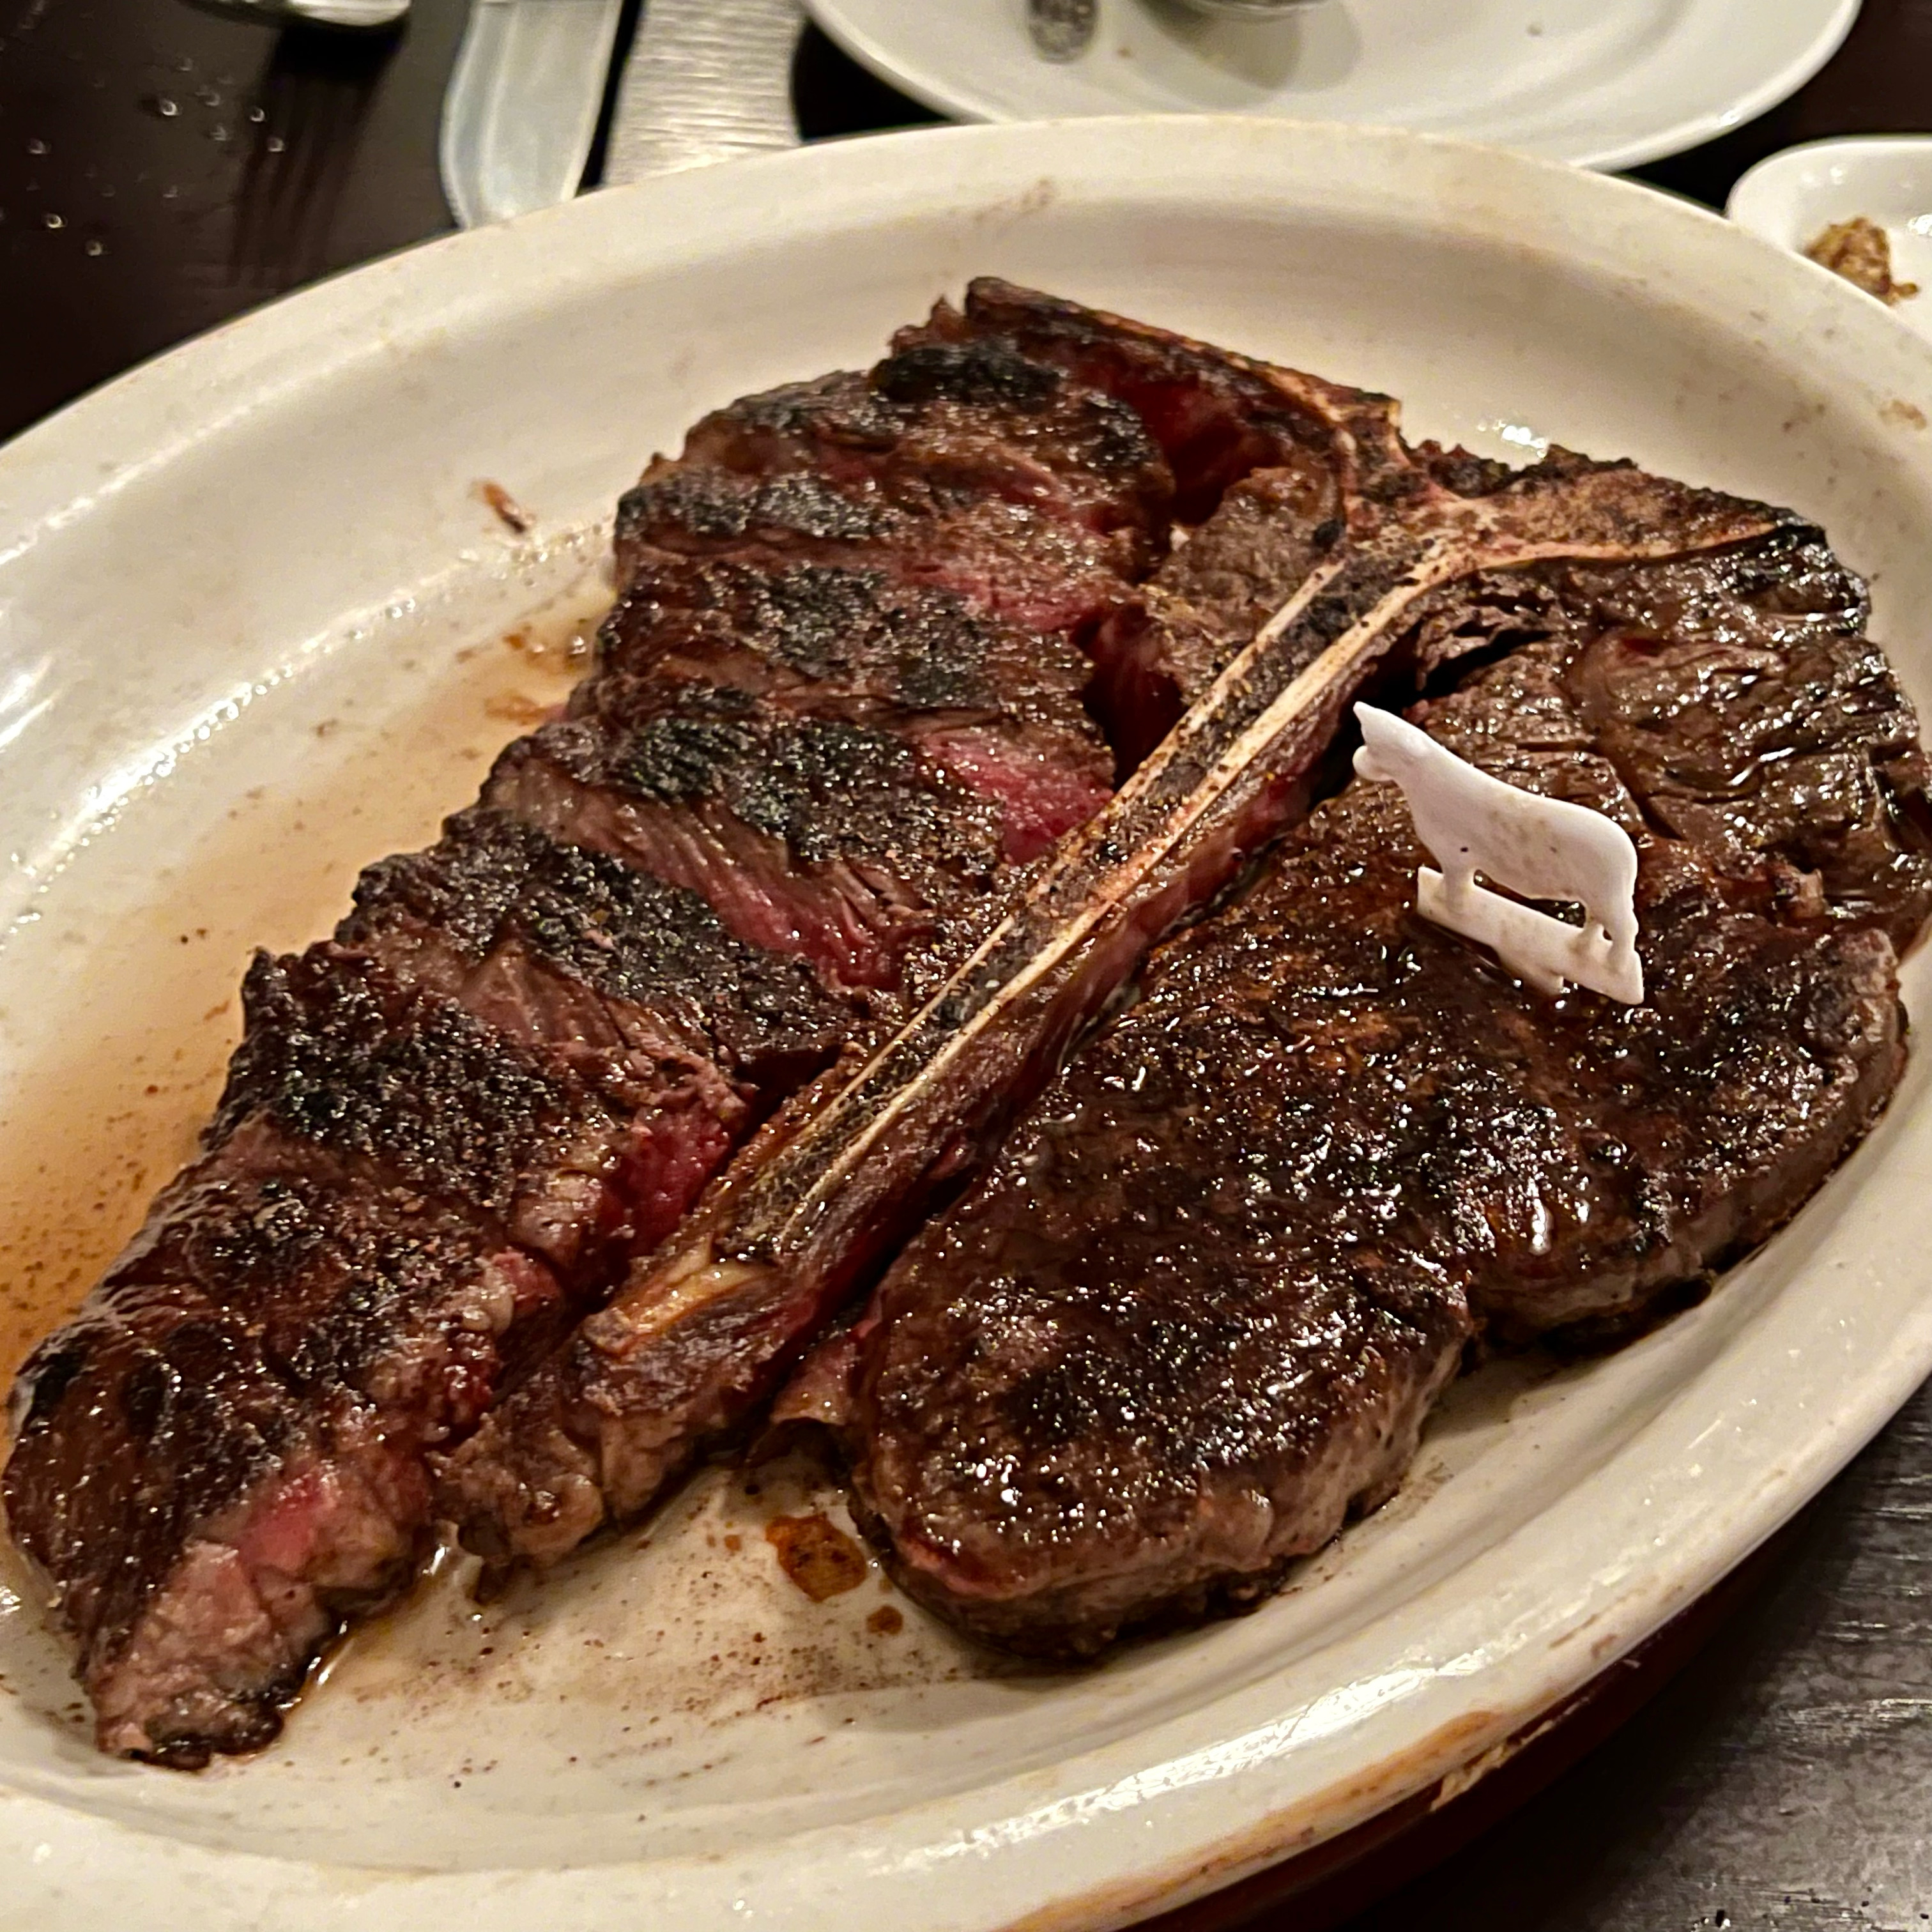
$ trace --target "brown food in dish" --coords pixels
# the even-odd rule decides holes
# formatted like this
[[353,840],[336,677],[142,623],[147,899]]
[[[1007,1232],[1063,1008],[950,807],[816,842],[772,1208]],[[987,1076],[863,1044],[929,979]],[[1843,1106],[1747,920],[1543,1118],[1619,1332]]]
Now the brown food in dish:
[[372,867],[334,940],[250,970],[244,1038],[201,1157],[157,1199],[146,1226],[76,1318],[44,1343],[21,1373],[4,1493],[14,1536],[54,1580],[106,1749],[185,1765],[262,1743],[332,1633],[406,1581],[433,1516],[431,1456],[446,1453],[678,1220],[732,1150],[852,1042],[896,1023],[915,982],[996,914],[1018,870],[1106,799],[1115,758],[1080,700],[1090,669],[1079,646],[1166,553],[1178,484],[1197,500],[1261,460],[1352,463],[1349,411],[1393,446],[1390,407],[1085,311],[1000,290],[1000,298],[1156,374],[1162,421],[994,328],[920,330],[872,371],[790,386],[716,412],[623,500],[616,539],[626,590],[566,716],[514,744],[437,847]]
[[[1799,919],[1867,896],[1902,935],[1911,879],[1861,783],[1916,792],[1910,723],[1868,646],[1863,677],[1804,599],[1835,567],[1780,514],[1618,466],[1559,456],[1520,477],[1462,453],[1402,444],[1393,403],[998,283],[977,283],[868,371],[785,386],[709,416],[620,505],[620,598],[566,713],[513,744],[436,847],[372,866],[332,940],[250,970],[244,1036],[203,1147],[83,1309],[22,1370],[4,1494],[14,1535],[55,1581],[106,1749],[185,1766],[263,1743],[332,1634],[403,1585],[440,1515],[494,1561],[548,1561],[642,1508],[755,1411],[932,1204],[956,1191],[1166,930],[1204,907],[1325,782],[1346,701],[1372,681],[1413,684],[1519,634],[1526,598],[1556,608],[1591,568],[1696,603],[1707,552],[1750,560],[1765,609],[1786,598],[1817,650],[1714,681],[1790,685],[1790,716],[1852,718],[1892,704],[1889,764],[1867,758],[1856,727],[1794,748],[1747,706],[1638,790],[1708,867],[1714,908],[1775,879]],[[1410,1431],[1468,1325],[1435,1262],[1350,1287],[1423,1336],[1411,1359],[1355,1381],[1342,1486],[1366,1498],[1398,1477]],[[1722,766],[1728,734],[1762,726],[1762,810],[1739,816]],[[814,1386],[857,1454],[850,1342],[816,1358]]]
[[903,1026],[800,1098],[725,1172],[702,1204],[559,1352],[513,1390],[448,1462],[444,1504],[471,1547],[492,1559],[554,1562],[599,1528],[644,1510],[701,1450],[769,1394],[788,1366],[946,1187],[974,1167],[1164,931],[1210,900],[1269,838],[1305,811],[1350,699],[1402,661],[1404,643],[1449,584],[1489,568],[1545,558],[1670,557],[1773,531],[1777,513],[1618,466],[1561,457],[1479,498],[1444,490],[1418,465],[1388,502],[1354,501],[1330,554],[1283,611],[1238,653],[1100,814],[1064,839],[1004,916]]
[[1918,284],[1894,280],[1890,243],[1885,228],[1862,215],[1828,226],[1803,251],[1808,257],[1891,306],[1919,294]]
[[[787,1107],[735,1162],[676,1236],[636,1266],[616,1297],[517,1389],[446,1466],[442,1504],[469,1546],[494,1561],[554,1562],[606,1523],[635,1515],[766,1397],[826,1321],[940,1190],[958,1182],[1168,925],[1214,892],[1246,854],[1300,810],[1345,700],[1373,667],[1384,639],[1366,633],[1279,720],[1268,710],[1344,631],[1355,608],[1418,560],[1414,536],[1391,527],[1384,544],[1368,544],[1294,633],[1252,649],[1214,704],[1201,706],[1103,812],[1034,868],[1020,895],[922,982],[917,1008]],[[1395,437],[1393,404],[998,284],[975,284],[963,316],[943,308],[929,328],[900,338],[901,357],[1054,356],[1024,366],[1107,383],[1160,435],[1184,501],[1257,460],[1327,475],[1320,545],[1294,536],[1304,561],[1338,544],[1352,520],[1369,537],[1381,514],[1366,492],[1399,502],[1432,489]],[[1095,690],[1118,735],[1132,732],[1136,692],[1108,686],[1102,644]],[[1622,479],[1600,486],[1622,514]]]
[[1078,699],[1088,667],[1076,644],[1164,550],[1173,482],[1161,448],[1130,406],[992,340],[893,356],[874,370],[753,398],[700,424],[683,460],[656,464],[622,508],[620,544],[630,584],[566,717],[516,742],[436,847],[372,867],[334,940],[250,970],[244,1038],[200,1158],[158,1198],[146,1226],[76,1319],[43,1344],[21,1374],[5,1495],[14,1534],[55,1581],[106,1749],[184,1764],[260,1744],[340,1622],[406,1581],[432,1515],[430,1454],[460,1441],[496,1396],[672,1227],[734,1145],[898,1003],[908,968],[998,898],[1012,871],[1106,796],[1113,758]]

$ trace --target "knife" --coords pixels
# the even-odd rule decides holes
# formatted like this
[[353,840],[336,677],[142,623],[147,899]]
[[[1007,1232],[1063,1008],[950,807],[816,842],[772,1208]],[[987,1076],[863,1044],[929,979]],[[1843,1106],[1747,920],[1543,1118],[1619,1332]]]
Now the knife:
[[764,150],[796,146],[800,136],[791,101],[790,72],[805,16],[799,0],[646,0],[646,11],[624,68],[606,152],[604,180],[614,184]]
[[475,0],[446,97],[439,142],[440,170],[446,198],[458,224],[466,228],[560,202],[576,194],[596,129],[623,0]]
[[[446,100],[439,153],[445,193],[459,222],[467,227],[568,199],[578,190],[601,110],[622,0],[476,0]],[[604,181],[614,184],[796,142],[800,136],[790,98],[790,66],[805,16],[797,0],[650,0],[623,68],[606,151]]]

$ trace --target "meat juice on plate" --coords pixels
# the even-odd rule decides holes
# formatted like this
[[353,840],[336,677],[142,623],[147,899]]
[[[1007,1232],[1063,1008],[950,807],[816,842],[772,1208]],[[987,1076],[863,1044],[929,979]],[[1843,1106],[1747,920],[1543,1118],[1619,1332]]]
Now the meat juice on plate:
[[0,1118],[0,1370],[10,1381],[33,1342],[76,1306],[141,1220],[149,1196],[191,1154],[240,1030],[237,980],[254,948],[298,946],[338,917],[359,867],[380,854],[430,839],[442,818],[471,796],[506,733],[560,704],[581,672],[589,632],[610,596],[596,566],[602,532],[582,547],[577,584],[547,597],[530,614],[478,638],[463,620],[404,625],[364,644],[421,673],[386,715],[358,714],[356,694],[346,692],[310,728],[314,752],[286,784],[249,786],[214,834],[155,879],[152,902],[106,930],[72,908],[71,879],[56,878],[3,946],[29,946],[42,962],[32,1010],[0,1010],[0,1033],[20,1070]]

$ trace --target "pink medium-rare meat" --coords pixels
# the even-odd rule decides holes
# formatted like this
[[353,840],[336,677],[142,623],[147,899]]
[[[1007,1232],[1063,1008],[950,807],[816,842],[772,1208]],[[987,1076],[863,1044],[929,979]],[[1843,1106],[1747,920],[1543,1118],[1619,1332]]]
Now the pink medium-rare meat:
[[698,892],[736,936],[750,944],[806,957],[832,985],[890,989],[898,983],[908,948],[930,941],[936,922],[987,894],[1001,865],[1003,842],[999,806],[954,782],[894,734],[844,722],[790,716],[734,688],[682,684],[636,688],[596,680],[578,715],[545,727],[506,753],[484,789],[484,801]]
[[742,563],[662,555],[641,562],[605,628],[603,687],[637,680],[727,684],[799,718],[890,732],[945,776],[988,799],[998,809],[1005,856],[1024,863],[1097,807],[1110,790],[1113,760],[1079,699],[1089,667],[1078,646],[1060,633],[1038,633],[975,609],[954,591],[894,583],[881,569],[801,562],[770,572]]

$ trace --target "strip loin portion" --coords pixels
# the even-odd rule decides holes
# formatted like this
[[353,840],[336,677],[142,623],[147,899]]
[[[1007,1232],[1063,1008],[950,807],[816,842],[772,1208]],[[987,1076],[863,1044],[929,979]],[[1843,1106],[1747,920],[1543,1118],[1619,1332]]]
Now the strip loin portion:
[[1442,742],[1514,784],[1610,813],[1636,839],[1647,1004],[1629,1010],[1585,992],[1547,1003],[1412,910],[1419,848],[1396,788],[1358,782],[1312,814],[1237,905],[1158,952],[1138,1003],[1102,1030],[1048,1088],[973,1195],[906,1250],[851,1331],[824,1346],[779,1402],[780,1417],[830,1427],[848,1462],[857,1511],[912,1594],[974,1634],[1025,1652],[1086,1656],[1132,1625],[1186,1621],[1253,1600],[1401,1480],[1425,1414],[1474,1335],[1611,1341],[1688,1293],[1790,1215],[1866,1130],[1894,1087],[1905,1053],[1893,950],[1920,929],[1932,883],[1916,721],[1863,627],[1864,595],[1812,532],[1794,526],[1714,554],[1654,563],[1561,562],[1476,574],[1438,595],[1411,647],[1418,667],[1473,650],[1504,652],[1413,714]]

